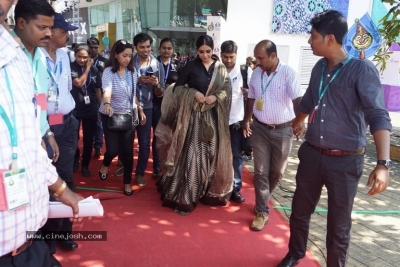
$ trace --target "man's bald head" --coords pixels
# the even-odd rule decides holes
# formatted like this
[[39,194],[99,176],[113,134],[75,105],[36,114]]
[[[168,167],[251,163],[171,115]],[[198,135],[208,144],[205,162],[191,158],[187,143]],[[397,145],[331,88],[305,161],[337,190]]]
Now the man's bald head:
[[266,39],[261,41],[256,45],[255,49],[258,48],[263,48],[269,57],[270,55],[271,57],[271,53],[275,53],[277,58],[277,49],[275,43],[269,40]]
[[254,51],[254,57],[256,58],[256,62],[257,66],[261,68],[262,70],[267,72],[269,73],[275,71],[279,62],[279,60],[277,56],[277,51],[276,46],[272,41],[268,40],[262,40],[255,46]]

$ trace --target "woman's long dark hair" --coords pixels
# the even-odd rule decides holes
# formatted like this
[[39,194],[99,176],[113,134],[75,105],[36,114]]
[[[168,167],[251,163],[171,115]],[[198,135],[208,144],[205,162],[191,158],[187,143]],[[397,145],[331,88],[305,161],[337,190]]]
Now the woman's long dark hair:
[[208,35],[201,35],[196,41],[196,49],[198,50],[202,45],[206,45],[210,47],[212,49],[214,49],[214,43],[212,37]]
[[[121,39],[114,43],[114,44],[110,52],[110,56],[109,59],[106,64],[105,67],[111,67],[112,72],[116,73],[119,69],[120,64],[119,63],[116,57],[116,55],[121,53],[126,49],[132,49],[132,53],[134,51],[133,46],[132,44],[125,40]],[[134,70],[133,55],[131,59],[131,60],[127,67],[128,69],[129,70],[133,72]]]
[[[212,37],[208,35],[201,35],[196,41],[196,49],[198,50],[202,45],[206,45],[210,47],[213,51],[214,49],[214,43]],[[219,57],[217,55],[213,54],[212,54],[211,58],[214,60],[215,60],[219,61]]]

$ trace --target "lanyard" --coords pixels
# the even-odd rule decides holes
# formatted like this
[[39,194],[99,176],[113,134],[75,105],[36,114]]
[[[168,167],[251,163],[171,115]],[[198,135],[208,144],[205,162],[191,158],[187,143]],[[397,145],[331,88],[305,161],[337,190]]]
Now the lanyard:
[[33,74],[34,90],[34,94],[37,95],[38,93],[38,91],[36,81],[36,77],[38,66],[38,61],[40,60],[36,60],[36,66],[33,68],[32,69]]
[[[262,71],[261,74],[261,87],[262,93],[260,98],[263,98],[264,94],[265,94],[266,90],[269,86],[272,81],[277,73],[277,70],[276,70],[270,79],[265,87],[264,86],[263,79],[264,75]],[[280,65],[280,63],[277,68],[278,70]]]
[[58,83],[55,78],[56,76],[57,78],[57,74],[58,66],[60,66],[60,74],[58,78],[61,76],[63,68],[62,67],[62,61],[60,60],[58,64],[55,65],[55,68],[53,72],[52,69],[49,63],[50,58],[45,58],[47,59],[46,64],[47,62],[47,69],[54,83]]
[[[136,61],[136,68],[138,72],[138,77],[140,77],[141,73],[140,62],[139,57],[137,54]],[[140,82],[138,85],[139,91],[139,98],[140,106],[143,107],[142,96],[142,90]],[[143,71],[145,74],[147,70],[151,63],[151,56],[149,60],[148,58],[148,64],[144,69],[143,67]]]
[[[51,67],[49,63],[49,58],[45,58],[47,59],[46,64],[47,62],[47,69],[48,73],[51,78],[53,82],[52,81],[53,86],[55,86],[57,91],[56,100],[54,110],[56,115],[58,113],[59,99],[59,91],[58,82],[59,78],[62,74],[62,61],[60,60],[58,65],[57,63],[54,72],[51,71]],[[58,74],[57,73],[57,68],[59,64],[60,66],[60,74],[58,77],[57,82],[54,75]]]
[[0,114],[3,119],[5,122],[8,129],[10,133],[10,137],[12,145],[12,156],[13,164],[18,157],[17,151],[18,143],[17,137],[16,120],[16,115],[15,110],[14,99],[12,91],[10,84],[10,82],[7,71],[5,66],[3,67],[4,71],[6,80],[7,87],[11,97],[12,102],[13,120],[12,124],[4,109],[0,104]]
[[[86,80],[82,88],[84,89],[85,93],[86,96],[87,94],[87,89],[91,82],[92,77],[91,76],[91,72],[89,69],[89,79]],[[82,68],[81,67],[82,71],[82,75],[83,74],[85,70]],[[89,80],[89,83],[86,82]]]
[[[128,68],[126,68],[125,73],[126,73],[125,76],[127,86],[126,89],[126,93],[128,96],[128,98],[130,102],[132,101],[133,89],[133,83],[132,85],[130,84],[130,80],[129,77],[130,77]],[[131,94],[129,94],[129,86],[131,86],[131,90]],[[133,73],[132,74],[133,76]]]
[[351,57],[348,57],[341,67],[336,70],[332,77],[329,81],[325,86],[326,87],[322,88],[323,84],[325,68],[325,64],[322,65],[321,77],[320,78],[320,83],[318,91],[318,102],[314,109],[312,111],[310,115],[309,114],[308,123],[310,124],[314,122],[315,115],[317,110],[318,110],[319,105],[322,98],[324,96],[328,89],[331,82],[335,79],[342,69],[351,59]]
[[[166,84],[166,83],[168,76],[171,64],[171,57],[168,62],[168,63],[164,79],[164,84]],[[161,64],[163,64],[162,59],[160,56],[160,60],[159,60]]]
[[331,82],[335,79],[342,69],[351,59],[351,57],[348,57],[341,67],[335,71],[335,72],[329,82],[326,84],[324,88],[322,88],[324,78],[325,64],[322,66],[322,70],[320,79],[320,83],[318,91],[318,102],[316,106],[316,109],[319,105],[320,101],[327,91]]

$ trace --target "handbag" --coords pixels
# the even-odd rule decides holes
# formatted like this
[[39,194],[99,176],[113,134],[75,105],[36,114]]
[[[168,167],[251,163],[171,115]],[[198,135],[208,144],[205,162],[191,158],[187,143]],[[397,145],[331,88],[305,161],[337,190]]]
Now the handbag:
[[124,131],[133,130],[133,122],[134,122],[132,113],[130,112],[126,112],[128,113],[113,113],[113,114],[108,120],[108,128],[111,130],[120,131]]
[[[113,114],[108,120],[108,127],[110,130],[119,131],[126,131],[133,130],[134,126],[138,125],[139,120],[138,119],[138,113],[136,108],[132,108],[130,111],[123,113],[113,113]],[[134,100],[135,96],[134,92],[133,79],[133,72],[132,75],[132,103]]]
[[214,130],[211,125],[204,117],[204,105],[205,105],[204,103],[201,109],[201,116],[199,128],[199,137],[200,141],[206,143],[212,140],[214,136]]

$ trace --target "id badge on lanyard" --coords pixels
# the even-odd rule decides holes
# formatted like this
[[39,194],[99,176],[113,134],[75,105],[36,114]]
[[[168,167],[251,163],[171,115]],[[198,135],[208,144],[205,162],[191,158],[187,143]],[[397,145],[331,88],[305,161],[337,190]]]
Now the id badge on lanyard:
[[[266,86],[264,88],[264,72],[261,73],[261,94],[260,98],[256,99],[256,108],[258,111],[262,111],[263,109],[264,102],[263,98],[266,91],[269,86],[277,73],[277,71],[276,69],[275,71],[272,75],[272,76],[269,80]],[[280,67],[280,63],[277,68],[277,69]]]
[[48,96],[47,101],[49,102],[53,102],[54,104],[57,100],[57,88],[54,86],[53,86],[49,88],[48,92]]
[[23,207],[29,204],[29,194],[26,173],[24,168],[18,168],[17,158],[18,160],[18,141],[16,125],[16,117],[14,99],[6,67],[4,65],[3,69],[5,73],[6,82],[12,101],[12,122],[3,107],[0,104],[0,114],[6,125],[10,134],[10,138],[12,147],[12,160],[9,169],[0,169],[0,210],[12,210]]
[[87,95],[84,96],[84,101],[86,105],[90,104],[90,97]]
[[256,108],[258,111],[262,111],[263,110],[264,100],[260,98],[259,97],[256,101]]
[[[89,78],[89,82],[87,85],[87,80],[85,83],[82,88],[83,91],[85,95],[84,96],[84,101],[86,105],[88,105],[92,102],[90,102],[90,98],[88,94],[88,89],[87,89],[89,86],[91,82],[92,76],[91,78],[91,73],[89,70],[89,75],[88,80]],[[82,69],[82,74],[84,71],[82,67]]]
[[0,179],[2,180],[0,184],[0,210],[12,210],[23,207],[29,204],[29,193],[28,189],[26,173],[24,167],[19,169],[11,170],[0,170]]

